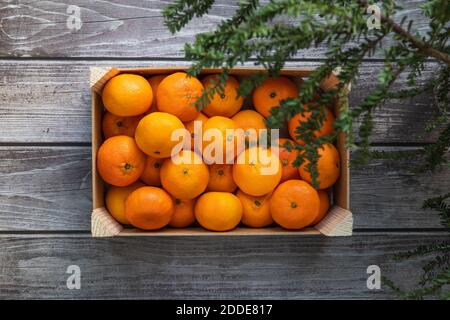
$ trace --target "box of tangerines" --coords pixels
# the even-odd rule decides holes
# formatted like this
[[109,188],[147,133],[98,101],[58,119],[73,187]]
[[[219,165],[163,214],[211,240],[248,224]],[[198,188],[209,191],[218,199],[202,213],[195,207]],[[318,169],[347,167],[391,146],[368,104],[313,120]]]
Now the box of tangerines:
[[[349,153],[345,146],[345,135],[339,134],[335,142],[322,145],[318,150],[317,168],[319,176],[314,188],[305,161],[297,166],[298,151],[294,145],[303,143],[296,131],[298,124],[308,119],[310,112],[303,112],[289,119],[284,128],[270,130],[265,123],[271,109],[279,106],[282,100],[297,97],[302,82],[312,69],[283,69],[278,77],[269,77],[244,98],[236,93],[241,81],[262,70],[257,68],[237,68],[218,86],[222,69],[205,69],[198,78],[188,76],[184,67],[126,69],[93,67],[91,71],[92,109],[92,166],[93,190],[92,233],[94,237],[116,236],[235,235],[309,235],[348,236],[352,234],[353,219],[349,207]],[[319,136],[332,133],[334,120],[338,112],[349,106],[345,97],[326,110],[322,126],[315,134]],[[321,84],[324,91],[336,85],[337,77],[333,74]],[[201,97],[207,97],[201,111],[196,105]]]

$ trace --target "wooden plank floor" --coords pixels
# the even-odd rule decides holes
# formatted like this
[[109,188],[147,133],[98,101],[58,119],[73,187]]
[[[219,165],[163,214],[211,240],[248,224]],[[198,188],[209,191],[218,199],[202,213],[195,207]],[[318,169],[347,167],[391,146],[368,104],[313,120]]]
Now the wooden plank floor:
[[[355,220],[355,236],[348,238],[302,237],[216,237],[212,240],[203,237],[163,238],[92,239],[89,234],[91,205],[90,100],[88,74],[90,66],[163,66],[190,65],[183,59],[182,46],[197,34],[214,26],[237,9],[234,1],[219,0],[209,14],[191,24],[179,34],[171,35],[164,26],[161,11],[168,1],[119,0],[111,1],[13,1],[0,2],[0,299],[15,298],[261,298],[287,299],[310,298],[365,298],[369,299],[396,298],[389,289],[369,290],[366,285],[368,265],[379,265],[382,273],[404,287],[413,287],[420,273],[421,258],[399,263],[392,260],[395,253],[450,237],[442,230],[437,216],[420,208],[424,198],[450,190],[450,169],[432,174],[411,174],[408,168],[419,162],[376,160],[363,167],[351,169],[351,206]],[[375,111],[373,148],[379,150],[408,150],[433,141],[436,135],[422,135],[424,127],[436,114],[433,92],[429,92],[409,101],[390,101]],[[379,59],[364,61],[358,83],[351,93],[351,104],[358,103],[376,84],[377,73],[384,64]],[[287,66],[316,66],[320,64],[325,48],[301,51]],[[418,28],[426,28],[425,21],[417,9],[421,1],[407,1],[397,19],[408,13]],[[81,7],[82,29],[72,32],[66,26],[68,4]],[[78,264],[82,273],[80,291],[66,288],[67,268]],[[436,69],[436,63],[430,62],[419,80],[426,83]],[[396,87],[403,88],[407,80],[401,78]]]

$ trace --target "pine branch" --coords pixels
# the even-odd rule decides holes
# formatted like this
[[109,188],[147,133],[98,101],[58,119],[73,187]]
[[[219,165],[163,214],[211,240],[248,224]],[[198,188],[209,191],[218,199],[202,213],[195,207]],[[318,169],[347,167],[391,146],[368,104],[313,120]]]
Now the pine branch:
[[[313,186],[317,181],[317,148],[322,144],[332,141],[340,131],[348,134],[347,147],[354,147],[352,124],[362,118],[359,130],[360,143],[352,164],[365,162],[372,157],[377,158],[402,159],[416,157],[424,161],[419,170],[436,170],[449,163],[447,155],[450,147],[450,126],[448,122],[450,74],[450,31],[448,24],[450,17],[449,0],[430,0],[420,8],[429,20],[429,31],[426,38],[412,32],[413,21],[408,21],[406,16],[399,24],[391,18],[399,8],[393,0],[382,1],[381,30],[369,30],[366,25],[367,17],[364,13],[369,1],[361,0],[356,1],[336,0],[331,6],[328,1],[306,0],[284,0],[270,1],[262,5],[256,0],[248,0],[239,2],[239,7],[233,17],[222,21],[214,31],[197,35],[194,43],[185,45],[185,57],[194,61],[188,73],[196,77],[204,68],[211,67],[223,68],[225,72],[199,99],[197,106],[200,110],[214,95],[222,90],[229,72],[235,66],[255,58],[255,64],[263,67],[268,71],[255,74],[240,83],[239,94],[245,97],[268,76],[277,76],[287,60],[293,57],[302,49],[323,46],[327,47],[326,60],[303,83],[298,97],[282,101],[280,108],[274,108],[266,123],[271,128],[284,126],[288,118],[297,113],[305,111],[305,105],[311,106],[311,101],[319,91],[321,96],[315,99],[310,118],[298,126],[296,133],[307,145],[295,147],[302,152],[294,163],[299,166],[305,159],[311,160],[307,168],[313,178]],[[420,149],[397,152],[373,151],[369,149],[373,125],[373,110],[388,99],[408,99],[431,89],[435,92],[440,114],[427,128],[427,133],[446,124],[435,142]],[[448,263],[450,242],[445,241],[397,255],[397,259],[426,256],[435,256],[425,266],[419,290],[403,291],[387,279],[387,284],[402,297],[420,299],[428,295],[436,295],[449,282]],[[345,85],[355,83],[362,60],[376,52],[381,52],[385,65],[378,78],[378,86],[368,94],[359,105],[349,109]],[[199,17],[207,13],[214,1],[178,0],[164,11],[167,26],[173,32],[181,29],[195,16]],[[313,133],[322,127],[325,108],[335,102],[338,97],[343,102],[339,115],[335,121],[335,134],[316,139]],[[448,195],[425,200],[424,207],[438,212],[444,225],[449,227]],[[421,86],[416,84],[424,69],[426,60],[431,57],[442,63],[440,70],[432,80]],[[323,79],[331,74],[338,66],[341,70],[339,77],[340,82],[335,90],[324,92],[318,90]],[[399,76],[405,76],[409,88],[394,92],[391,87]],[[393,44],[383,50],[381,40],[388,35],[392,36]],[[296,23],[274,22],[277,17],[295,17]],[[439,296],[450,298],[450,292],[446,291]]]
[[445,226],[449,228],[450,228],[450,204],[447,203],[450,198],[450,193],[445,194],[445,195],[432,198],[426,200],[423,204],[423,209],[430,209],[434,210],[438,212],[441,218],[441,223]]
[[207,13],[215,1],[216,0],[180,0],[175,3],[167,6],[166,6],[163,12],[163,15],[165,19],[165,24],[172,33],[174,33],[180,30],[195,16],[200,17]]
[[381,15],[381,21],[386,23],[398,34],[409,40],[411,44],[421,51],[424,55],[434,57],[434,58],[443,62],[450,66],[450,55],[444,52],[438,50],[428,45],[423,41],[415,37],[408,32],[402,28],[392,20],[389,18],[384,17],[386,16]]
[[[396,286],[393,281],[383,276],[383,283],[385,284],[399,296],[405,299],[412,299],[421,300],[428,296],[435,295],[445,286],[450,284],[450,242],[444,241],[445,242],[436,243],[426,246],[421,246],[412,251],[407,252],[396,255],[395,259],[400,260],[409,259],[413,257],[419,257],[432,254],[437,254],[434,259],[428,262],[423,268],[423,273],[419,282],[420,288],[409,291],[405,291]],[[440,293],[440,298],[449,299],[449,292]]]
[[428,82],[424,85],[421,87],[416,87],[394,91],[388,91],[386,99],[403,99],[412,98],[424,93],[425,93],[431,90],[436,86],[438,85],[438,80],[436,79],[432,79],[432,80]]
[[422,256],[434,253],[445,253],[450,252],[450,242],[448,241],[442,241],[442,242],[431,244],[433,245],[426,245],[420,246],[415,249],[414,250],[400,253],[395,256],[395,260],[399,261],[407,259],[414,257]]
[[435,88],[437,104],[439,112],[438,116],[432,123],[427,126],[427,132],[429,132],[448,121],[450,108],[450,95],[449,91],[450,85],[450,67],[446,66],[441,66],[440,70],[438,71],[438,75],[434,81],[430,81],[430,83],[433,83]]
[[423,268],[423,273],[421,277],[421,279],[419,283],[421,286],[426,286],[426,284],[431,282],[432,280],[437,278],[441,272],[445,271],[450,269],[450,253],[448,254],[440,255],[436,256],[433,260],[429,261]]
[[399,296],[401,297],[405,297],[407,294],[390,279],[388,277],[382,276],[382,283],[392,290],[393,291]]
[[429,145],[425,146],[421,152],[425,160],[425,164],[417,168],[417,172],[433,171],[445,164],[449,161],[447,157],[449,151],[450,145],[450,122],[446,128],[446,129],[442,131],[437,141]]
[[[390,18],[380,13],[380,20],[388,25],[392,30],[405,39],[408,40],[411,45],[419,50],[423,54],[427,56],[434,57],[434,58],[443,62],[450,66],[450,55],[445,52],[439,51],[420,39],[412,35],[411,33],[404,29]],[[365,0],[358,0],[361,6],[365,8],[370,4]]]
[[[428,296],[435,294],[445,286],[450,284],[450,270],[444,270],[436,275],[435,277],[430,280],[430,284],[427,287],[416,289],[406,293],[404,296],[406,299],[410,299],[421,300]],[[444,296],[445,294],[441,295]]]
[[371,150],[370,153],[370,158],[374,159],[395,160],[409,159],[418,158],[420,155],[420,150],[396,150],[392,151],[378,150]]
[[360,144],[357,152],[351,160],[351,165],[354,166],[362,165],[368,162],[371,153],[369,149],[370,145],[370,138],[373,128],[373,124],[371,112],[375,107],[379,105],[387,99],[389,89],[405,68],[404,66],[399,66],[397,70],[393,71],[390,63],[388,62],[379,76],[379,83],[378,87],[368,94],[360,104],[350,112],[351,114],[351,118],[357,118],[364,112],[365,116],[359,130]]
[[[225,88],[226,83],[229,76],[229,69],[224,69],[218,77],[211,81],[212,86],[205,89],[195,103],[195,107],[199,110],[203,110],[216,94],[223,95]],[[192,76],[196,72],[188,69],[188,73]]]

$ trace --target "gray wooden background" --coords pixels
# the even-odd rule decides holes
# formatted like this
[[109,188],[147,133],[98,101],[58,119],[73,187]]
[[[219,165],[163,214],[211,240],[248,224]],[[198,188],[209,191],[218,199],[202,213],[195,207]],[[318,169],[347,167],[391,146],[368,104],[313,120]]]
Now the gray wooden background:
[[[133,0],[91,1],[87,0],[33,1],[0,0],[0,298],[288,298],[394,298],[393,293],[384,286],[379,290],[367,290],[367,266],[380,265],[382,275],[388,276],[405,288],[414,286],[420,273],[421,259],[395,263],[392,258],[394,253],[450,237],[441,227],[435,213],[420,210],[422,199],[450,190],[450,170],[433,174],[412,174],[407,170],[411,163],[406,161],[372,161],[368,166],[351,169],[351,205],[355,220],[354,237],[337,238],[291,236],[287,237],[213,237],[100,239],[92,239],[89,234],[91,205],[90,98],[88,79],[90,66],[156,66],[189,65],[183,58],[183,44],[200,32],[210,29],[237,10],[233,1],[219,0],[208,15],[195,21],[176,35],[171,35],[164,26],[161,11],[168,1]],[[376,111],[373,144],[377,150],[399,150],[415,148],[434,140],[435,136],[419,136],[426,124],[436,113],[433,93],[429,92],[413,100],[388,102]],[[358,103],[375,84],[382,61],[376,57],[363,63],[359,82],[351,94],[351,104]],[[319,64],[325,49],[318,48],[300,53],[288,66],[314,66]],[[423,30],[426,24],[418,9],[419,1],[406,1],[404,10],[395,18],[400,19],[405,14],[415,18],[414,26]],[[68,290],[66,268],[77,264],[81,269],[81,290]],[[81,7],[82,28],[78,31],[70,30],[67,26],[69,4]],[[431,61],[420,79],[424,82],[433,75],[436,65]],[[401,79],[396,86],[403,87],[406,80]]]

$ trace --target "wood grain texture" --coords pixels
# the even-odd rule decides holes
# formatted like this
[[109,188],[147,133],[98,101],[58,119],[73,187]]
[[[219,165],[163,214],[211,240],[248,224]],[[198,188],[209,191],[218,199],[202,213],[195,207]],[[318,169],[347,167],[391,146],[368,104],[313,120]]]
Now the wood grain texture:
[[[0,147],[0,231],[29,230],[85,230],[90,231],[90,214],[92,209],[91,192],[91,152],[89,147]],[[350,180],[351,209],[354,217],[354,228],[385,228],[389,229],[408,228],[437,228],[441,226],[435,213],[422,210],[421,203],[425,198],[446,192],[450,189],[450,169],[432,174],[412,174],[407,170],[412,161],[391,161],[379,160],[361,168],[351,169]],[[396,148],[384,148],[384,150],[396,150]]]
[[[0,4],[0,17],[2,21],[0,28],[0,56],[9,57],[147,57],[151,58],[166,57],[184,57],[183,49],[185,42],[192,42],[198,33],[211,30],[224,19],[232,16],[237,8],[237,1],[222,0],[217,1],[208,14],[200,18],[196,18],[183,29],[174,35],[165,28],[161,10],[172,1],[117,0],[111,1],[68,0],[58,1],[38,1],[18,0]],[[414,21],[413,30],[424,33],[428,30],[427,21],[420,13],[419,5],[425,1],[401,1],[403,8],[394,18],[398,22],[406,15]],[[70,14],[67,10],[69,5],[76,5],[80,7],[81,29],[72,30],[67,27]],[[295,58],[323,58],[326,51],[326,45],[313,49],[300,51]],[[385,41],[386,45],[391,41]]]
[[[100,66],[135,67],[190,65],[185,61],[80,61],[0,60],[0,111],[3,133],[0,137],[0,143],[28,142],[89,143],[91,138],[90,133],[91,116],[90,111],[89,66]],[[373,114],[374,125],[372,142],[377,143],[411,143],[430,142],[436,138],[436,134],[420,135],[429,121],[437,114],[437,109],[432,91],[413,99],[400,101],[393,100],[378,108]],[[359,80],[350,93],[350,105],[355,106],[376,86],[378,73],[382,67],[382,62],[366,62],[361,69]],[[420,80],[421,84],[434,75],[436,64],[429,63]],[[289,62],[286,67],[316,67],[320,62]],[[405,88],[407,79],[401,78],[395,88],[400,89]]]
[[[182,299],[302,299],[342,299],[351,298],[368,299],[395,298],[394,294],[382,284],[381,290],[368,290],[366,284],[368,276],[366,268],[370,265],[379,265],[382,275],[389,277],[404,288],[411,288],[418,280],[424,260],[416,259],[400,262],[393,262],[393,255],[401,251],[410,250],[420,245],[448,239],[448,234],[439,233],[433,234],[372,234],[341,238],[331,238],[312,236],[294,237],[216,237],[212,240],[208,238],[162,238],[93,239],[83,236],[0,236],[0,298],[34,299],[39,298],[73,298],[106,299],[111,298]],[[66,288],[67,268],[72,264],[81,268],[81,290],[70,290]]]
[[[435,172],[417,173],[412,171],[424,162],[416,158],[400,160],[373,160],[367,165],[350,169],[351,178],[350,187],[350,200],[352,211],[358,213],[354,215],[356,228],[415,228],[442,227],[435,211],[421,209],[424,199],[447,193],[450,188],[450,168]],[[386,148],[373,148],[373,150],[393,151],[400,150],[411,150],[415,148],[384,147]]]
[[92,209],[91,192],[91,149],[86,147],[0,147],[0,230],[88,230],[90,225],[90,214]]

